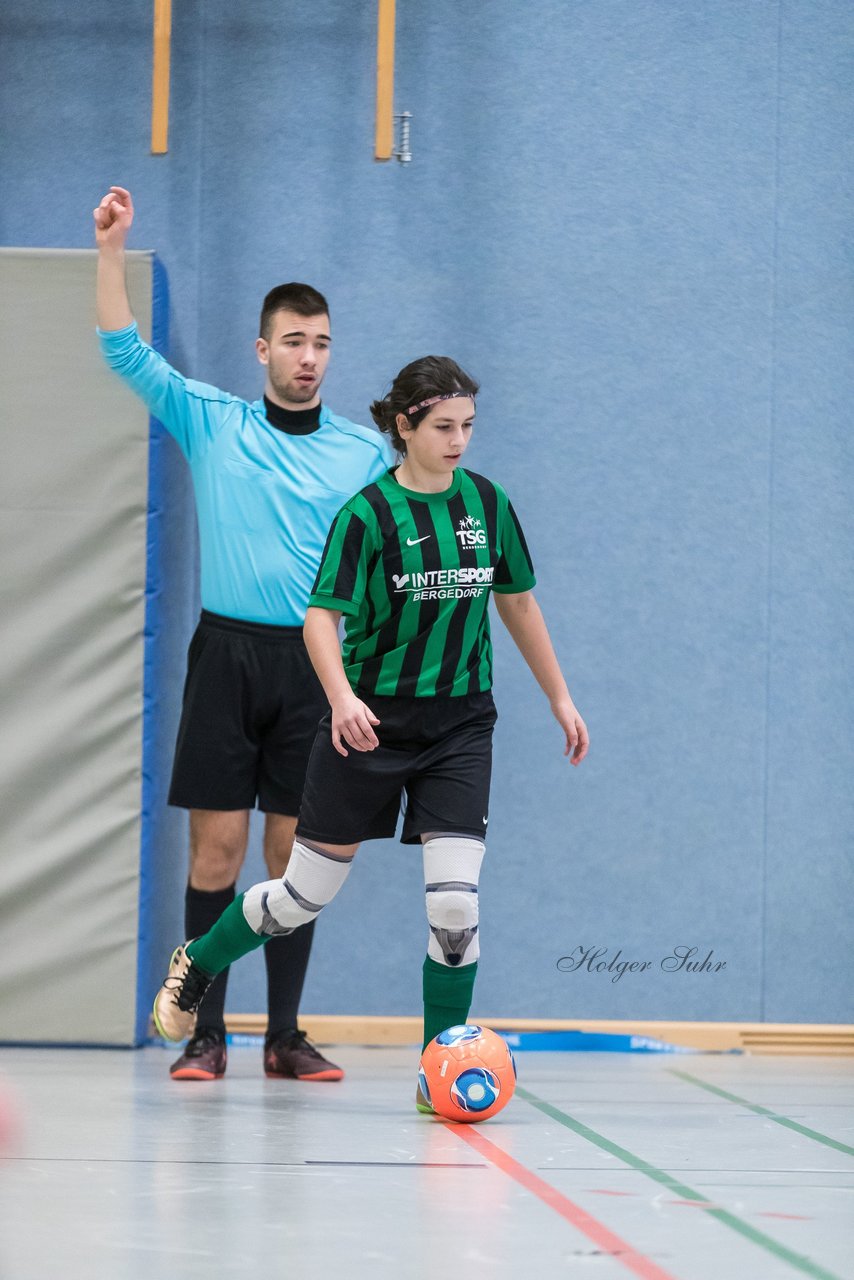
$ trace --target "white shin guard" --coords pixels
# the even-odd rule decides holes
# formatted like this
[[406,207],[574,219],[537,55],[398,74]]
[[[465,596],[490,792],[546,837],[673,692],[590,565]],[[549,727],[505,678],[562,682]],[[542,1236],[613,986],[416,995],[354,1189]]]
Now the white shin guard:
[[479,938],[478,878],[485,850],[484,842],[476,838],[448,833],[435,833],[423,842],[423,852],[427,913],[430,930],[427,953],[435,962],[452,967],[474,963],[479,957]]
[[324,906],[330,902],[341,888],[351,868],[353,859],[325,851],[296,839],[284,877],[256,884],[245,893],[243,901],[244,916],[253,931],[262,936],[278,936],[291,933],[294,929],[315,919]]

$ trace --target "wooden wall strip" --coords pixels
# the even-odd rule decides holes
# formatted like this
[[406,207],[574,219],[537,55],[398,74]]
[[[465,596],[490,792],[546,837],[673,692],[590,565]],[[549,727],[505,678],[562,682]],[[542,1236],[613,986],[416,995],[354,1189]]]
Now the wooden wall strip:
[[395,0],[378,0],[377,76],[376,109],[375,160],[386,161],[391,159],[393,150],[394,51],[395,43]]
[[152,154],[165,154],[168,148],[169,94],[171,39],[171,0],[155,0],[154,9],[151,144]]

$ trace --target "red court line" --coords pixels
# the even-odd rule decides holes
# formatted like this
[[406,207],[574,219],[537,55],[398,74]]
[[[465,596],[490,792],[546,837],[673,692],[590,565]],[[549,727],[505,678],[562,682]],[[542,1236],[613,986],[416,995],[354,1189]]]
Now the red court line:
[[676,1280],[673,1276],[639,1253],[605,1226],[469,1125],[447,1123],[446,1127],[494,1165],[559,1214],[603,1250],[643,1280]]

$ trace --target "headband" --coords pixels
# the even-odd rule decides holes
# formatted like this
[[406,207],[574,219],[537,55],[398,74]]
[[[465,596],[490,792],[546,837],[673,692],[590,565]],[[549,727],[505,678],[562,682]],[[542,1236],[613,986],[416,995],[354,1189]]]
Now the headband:
[[410,416],[422,409],[433,405],[439,402],[453,398],[473,398],[470,393],[462,391],[456,391],[454,392],[435,396],[410,407],[406,411],[407,416]]

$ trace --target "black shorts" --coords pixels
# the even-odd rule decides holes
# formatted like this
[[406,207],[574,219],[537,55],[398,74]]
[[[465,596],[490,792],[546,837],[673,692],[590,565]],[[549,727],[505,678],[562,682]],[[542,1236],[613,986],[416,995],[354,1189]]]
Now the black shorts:
[[238,810],[257,807],[266,812],[295,816],[299,810],[306,769],[318,722],[329,705],[306,652],[300,627],[282,627],[237,620],[204,611],[188,650],[188,668],[168,803],[189,809]]
[[482,838],[487,828],[492,755],[492,734],[497,715],[491,692],[462,697],[431,698],[366,696],[365,701],[381,722],[375,729],[380,745],[371,752],[358,752],[345,743],[349,754],[343,758],[331,743],[331,711],[321,720],[311,753],[296,834],[324,843],[347,844],[394,835],[404,790],[407,796],[401,842],[418,843],[421,834],[432,831],[451,831]]

